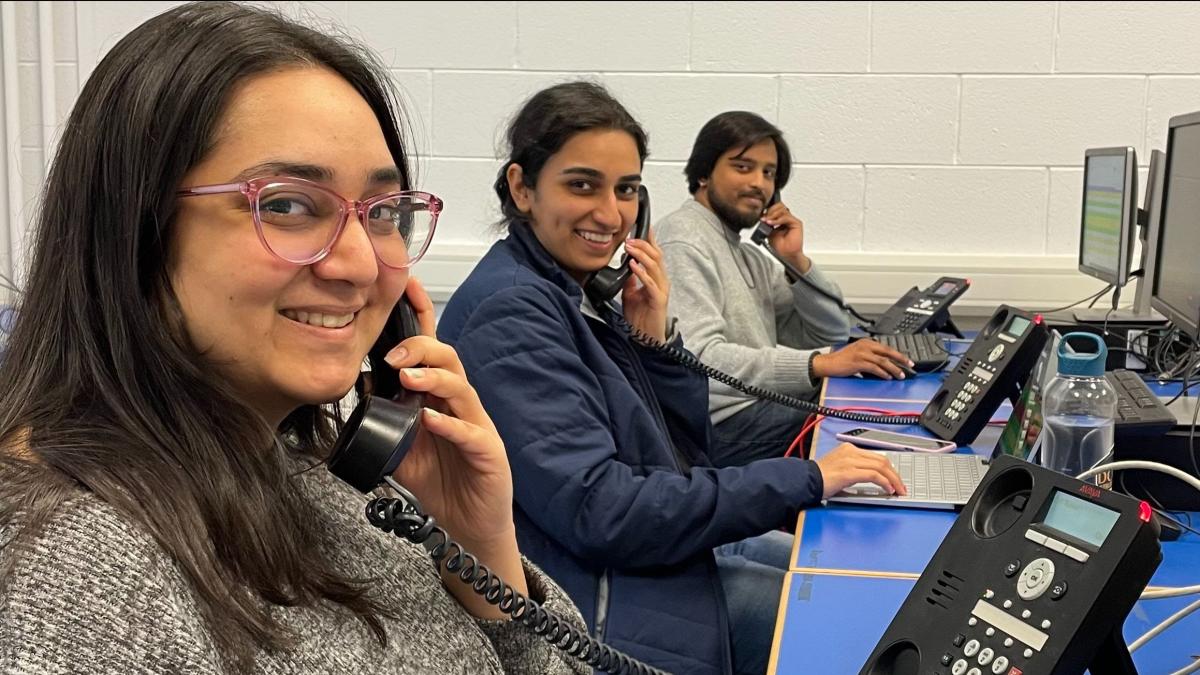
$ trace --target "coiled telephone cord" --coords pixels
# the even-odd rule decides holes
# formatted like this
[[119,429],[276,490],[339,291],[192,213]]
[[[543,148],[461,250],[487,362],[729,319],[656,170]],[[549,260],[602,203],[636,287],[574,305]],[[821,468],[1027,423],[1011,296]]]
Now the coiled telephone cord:
[[597,641],[564,618],[515,590],[456,542],[424,512],[414,495],[387,476],[384,480],[398,496],[373,498],[366,506],[366,518],[374,527],[425,547],[437,565],[454,574],[488,602],[526,626],[550,644],[596,669],[615,675],[669,675]]
[[785,406],[830,417],[865,423],[892,425],[911,425],[920,423],[920,415],[872,415],[852,412],[831,408],[798,398],[745,383],[730,375],[705,364],[690,353],[659,341],[631,325],[613,305],[608,303],[607,307],[620,328],[629,334],[634,341],[641,345],[657,351],[690,370],[756,398],[768,400]]

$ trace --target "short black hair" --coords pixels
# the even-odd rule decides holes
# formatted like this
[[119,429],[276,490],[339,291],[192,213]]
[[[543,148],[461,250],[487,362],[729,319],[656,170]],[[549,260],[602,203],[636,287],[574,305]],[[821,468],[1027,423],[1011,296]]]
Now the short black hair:
[[626,132],[634,139],[642,164],[648,153],[648,136],[643,128],[621,103],[601,85],[594,82],[579,80],[554,85],[537,92],[525,102],[508,126],[505,136],[507,158],[500,170],[494,185],[503,215],[502,227],[523,218],[510,193],[507,178],[508,167],[515,163],[522,167],[524,185],[533,187],[545,163],[576,134],[594,129],[608,129]]
[[689,192],[694,195],[699,189],[701,180],[709,177],[721,155],[732,148],[740,147],[744,150],[766,139],[772,139],[776,147],[777,161],[775,192],[780,191],[787,183],[790,176],[791,156],[789,148],[780,129],[759,115],[746,111],[728,111],[718,115],[707,122],[699,132],[684,171],[688,181]]

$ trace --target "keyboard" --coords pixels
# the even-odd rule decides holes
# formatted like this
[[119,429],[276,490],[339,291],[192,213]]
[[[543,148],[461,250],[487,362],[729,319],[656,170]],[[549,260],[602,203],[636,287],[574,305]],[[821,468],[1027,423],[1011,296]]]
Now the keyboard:
[[903,507],[938,508],[953,508],[965,504],[983,479],[988,467],[980,456],[967,453],[936,454],[912,452],[872,451],[888,459],[902,479],[909,493],[902,497],[887,494],[882,488],[870,483],[859,483],[849,486],[842,492],[830,498],[830,501],[863,504],[882,504]]
[[1137,373],[1126,370],[1116,370],[1105,373],[1105,378],[1116,391],[1118,398],[1117,414],[1115,421],[1116,433],[1120,435],[1159,435],[1171,430],[1177,423],[1176,418],[1157,396],[1150,390],[1144,381]]
[[939,371],[949,363],[950,355],[942,339],[934,333],[925,332],[913,334],[888,334],[872,336],[875,340],[908,356],[914,363],[913,369],[918,373]]
[[894,467],[908,489],[910,498],[942,500],[965,503],[971,496],[982,477],[981,465],[976,458],[968,456],[942,455],[908,452],[889,455]]

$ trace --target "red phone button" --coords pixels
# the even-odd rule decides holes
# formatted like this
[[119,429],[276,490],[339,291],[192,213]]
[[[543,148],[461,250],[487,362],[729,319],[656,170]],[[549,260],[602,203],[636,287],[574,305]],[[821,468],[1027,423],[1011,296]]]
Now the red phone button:
[[1014,666],[1009,669],[1008,675],[1023,675],[1023,671],[1018,668]]

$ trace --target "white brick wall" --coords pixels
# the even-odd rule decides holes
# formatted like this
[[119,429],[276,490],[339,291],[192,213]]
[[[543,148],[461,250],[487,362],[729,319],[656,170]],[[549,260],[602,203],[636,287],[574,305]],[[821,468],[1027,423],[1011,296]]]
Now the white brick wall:
[[[681,170],[701,123],[724,109],[751,109],[780,124],[793,145],[794,177],[783,196],[807,223],[809,249],[833,271],[883,281],[860,295],[886,298],[944,271],[983,270],[972,293],[988,299],[1042,288],[1047,304],[1084,296],[1096,283],[1074,274],[1082,155],[1087,146],[1134,145],[1144,165],[1151,149],[1163,147],[1168,117],[1200,109],[1200,3],[1004,2],[681,2],[552,3],[512,2],[369,2],[273,3],[293,16],[338,25],[379,52],[405,94],[419,157],[421,186],[445,197],[448,206],[425,275],[437,291],[451,288],[492,238],[487,226],[498,216],[491,184],[500,163],[495,155],[505,122],[526,96],[551,83],[584,76],[605,83],[645,125],[651,137],[651,157],[644,172],[660,217],[687,197]],[[56,2],[53,20],[56,119],[64,117],[81,82],[121,33],[174,2]],[[36,193],[43,161],[37,3],[17,2],[20,138],[7,140],[19,159],[26,199]],[[869,288],[850,278],[848,290]],[[1037,283],[1050,273],[1055,283]]]

